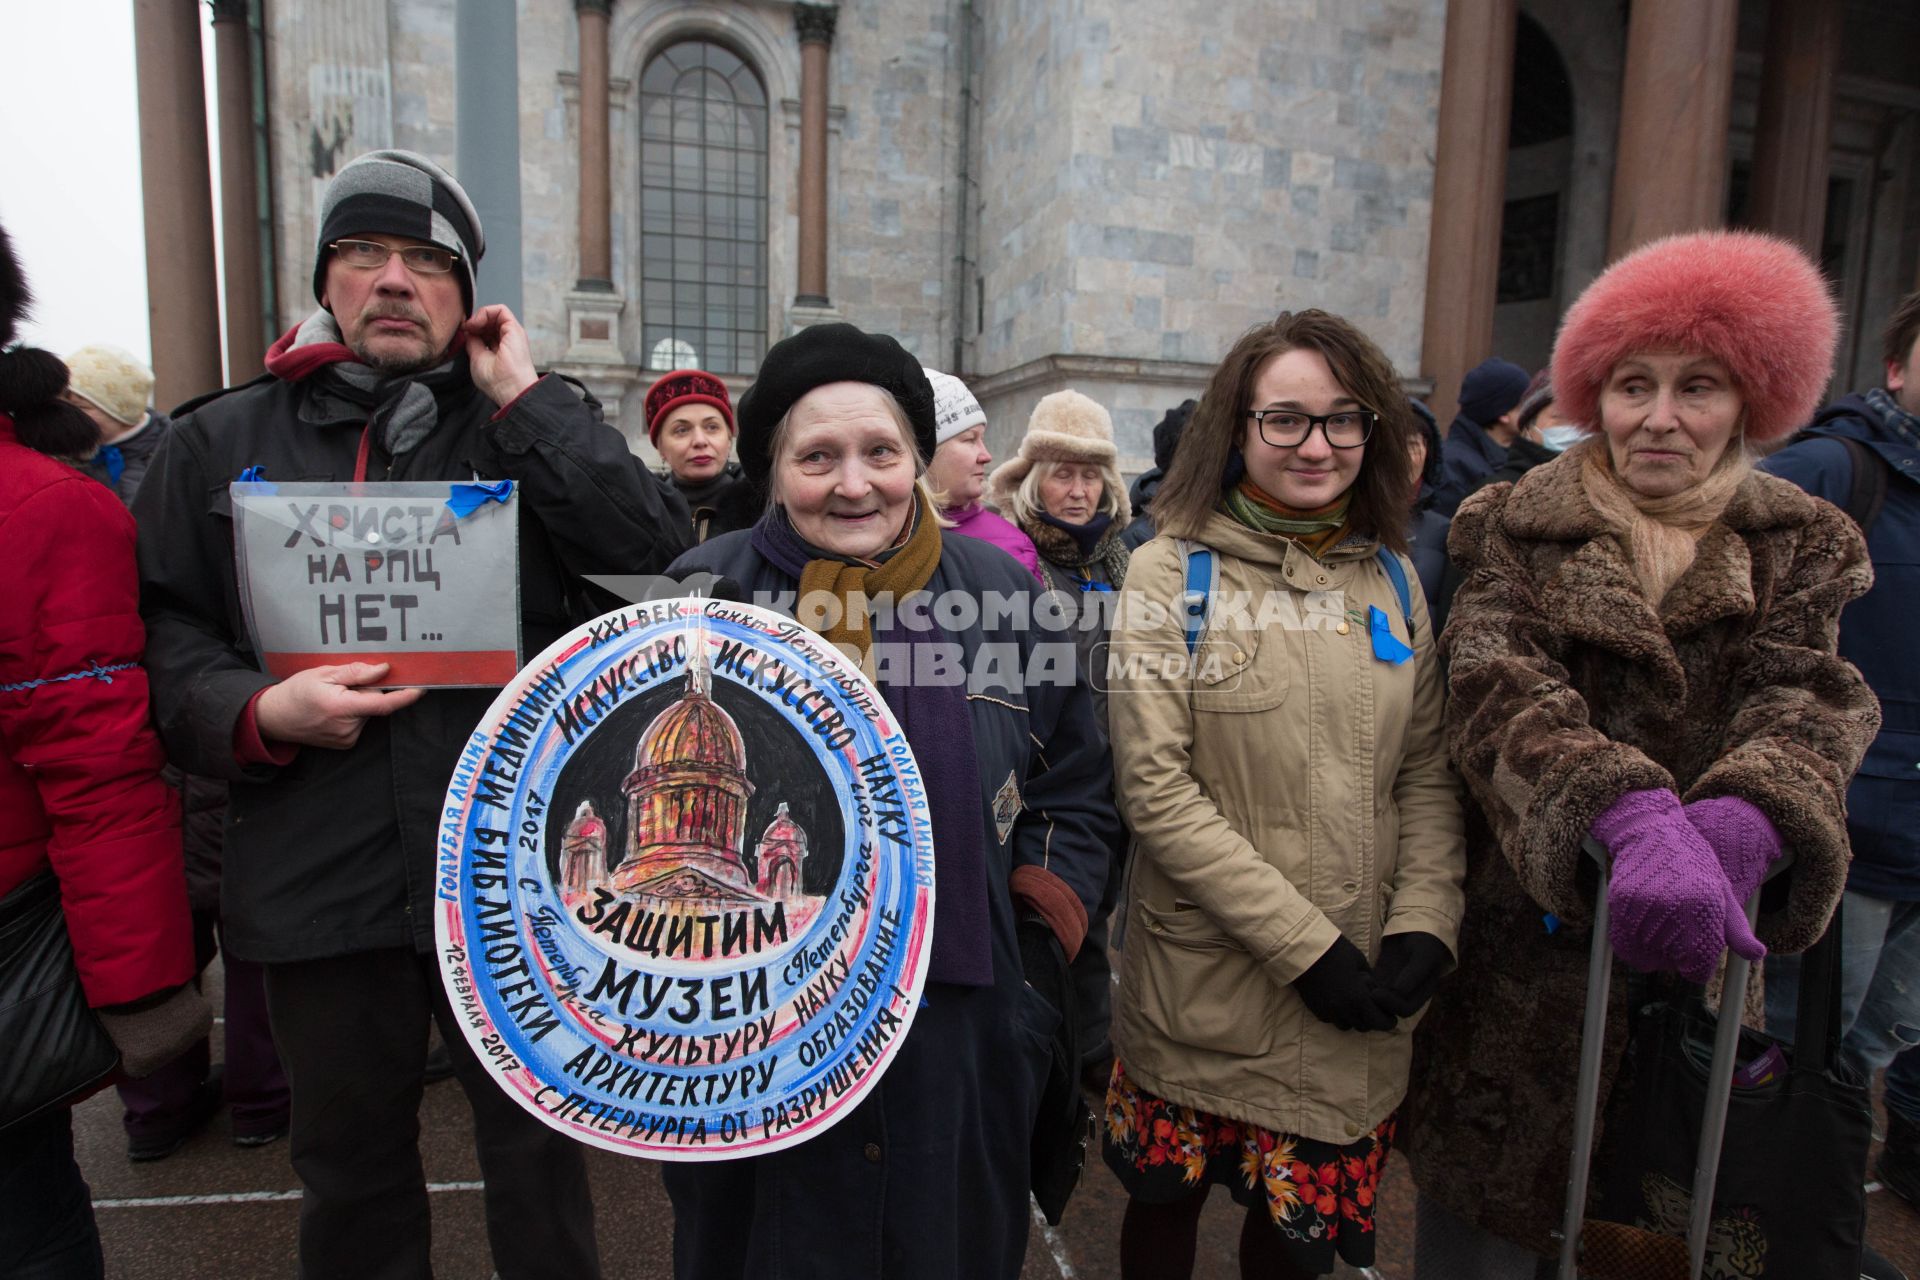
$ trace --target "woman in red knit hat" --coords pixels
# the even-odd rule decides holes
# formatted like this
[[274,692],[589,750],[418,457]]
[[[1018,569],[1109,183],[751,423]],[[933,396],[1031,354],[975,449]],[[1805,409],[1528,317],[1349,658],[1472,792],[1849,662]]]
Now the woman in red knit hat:
[[728,389],[721,379],[704,371],[683,369],[663,375],[649,390],[645,405],[649,437],[667,465],[668,477],[686,501],[696,544],[718,534],[750,527],[765,505],[730,455],[735,437],[735,421]]
[[[1653,998],[1712,980],[1728,948],[1753,960],[1816,942],[1842,892],[1848,858],[1843,792],[1879,724],[1878,704],[1856,671],[1834,654],[1839,611],[1871,583],[1860,531],[1837,509],[1753,468],[1753,450],[1807,421],[1831,372],[1837,316],[1820,270],[1789,242],[1748,232],[1707,232],[1654,241],[1611,266],[1567,312],[1550,372],[1559,416],[1588,434],[1559,457],[1467,499],[1453,521],[1449,551],[1464,575],[1441,645],[1449,666],[1448,746],[1468,791],[1466,906],[1455,974],[1441,988],[1416,1039],[1408,1150],[1421,1195],[1416,1262],[1421,1274],[1532,1279],[1538,1258],[1552,1254],[1568,1166],[1593,894],[1606,893],[1614,953]],[[1615,1087],[1627,1037],[1611,1035],[1602,1067],[1602,1124],[1620,1122],[1628,1089]],[[1794,855],[1750,928],[1742,905],[1786,850]],[[1601,888],[1580,852],[1590,834],[1608,850],[1612,871]],[[1612,984],[1615,1019],[1627,1017],[1629,983],[1623,971]]]

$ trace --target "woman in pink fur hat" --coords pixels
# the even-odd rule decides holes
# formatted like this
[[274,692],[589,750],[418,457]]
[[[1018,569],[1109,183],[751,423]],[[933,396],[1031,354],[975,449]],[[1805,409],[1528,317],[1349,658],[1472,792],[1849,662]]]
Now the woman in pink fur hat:
[[[1616,959],[1615,1017],[1626,1017],[1630,969],[1651,999],[1712,980],[1728,948],[1750,958],[1807,948],[1820,937],[1841,894],[1848,860],[1843,791],[1879,725],[1878,705],[1856,671],[1834,654],[1839,611],[1871,583],[1860,532],[1839,510],[1753,468],[1754,450],[1807,422],[1829,377],[1838,321],[1819,269],[1788,242],[1748,232],[1705,232],[1655,241],[1614,264],[1569,309],[1555,344],[1551,374],[1560,417],[1590,433],[1557,459],[1469,498],[1453,521],[1449,551],[1464,575],[1441,646],[1450,664],[1449,748],[1469,791],[1467,899],[1456,972],[1441,989],[1416,1040],[1410,1149],[1421,1197],[1417,1264],[1421,1274],[1530,1278],[1560,1219],[1568,1163],[1592,899],[1607,894]],[[1620,1122],[1628,1090],[1614,1087],[1626,1041],[1615,1025],[1602,1068],[1602,1125]],[[1741,906],[1785,850],[1795,861],[1763,898],[1757,927],[1749,927]],[[1611,854],[1604,888],[1580,852],[1590,834]]]

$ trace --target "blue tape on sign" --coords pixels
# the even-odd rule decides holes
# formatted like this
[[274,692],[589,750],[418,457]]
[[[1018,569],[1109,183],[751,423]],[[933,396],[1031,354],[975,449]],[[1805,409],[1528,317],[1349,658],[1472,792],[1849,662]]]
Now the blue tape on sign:
[[277,487],[266,479],[264,466],[256,464],[244,469],[236,479],[236,483],[256,485],[260,493],[270,495],[277,493]]
[[451,485],[446,505],[457,518],[465,518],[489,501],[505,503],[513,488],[514,482],[509,479],[491,483],[457,483]]
[[1413,650],[1395,636],[1392,631],[1388,615],[1377,606],[1370,606],[1369,611],[1369,627],[1374,655],[1377,659],[1396,665],[1402,664],[1413,656]]
[[1551,935],[1557,933],[1562,923],[1556,915],[1550,912],[1542,916],[1545,929]]
[[1087,581],[1081,584],[1082,591],[1112,592],[1114,588],[1110,583]]

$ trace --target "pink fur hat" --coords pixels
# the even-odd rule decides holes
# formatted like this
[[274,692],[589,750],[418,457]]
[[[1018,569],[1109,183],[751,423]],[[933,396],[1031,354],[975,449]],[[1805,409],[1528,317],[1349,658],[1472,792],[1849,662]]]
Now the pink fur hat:
[[1709,354],[1726,364],[1746,404],[1746,437],[1755,443],[1780,439],[1809,421],[1819,405],[1832,368],[1838,330],[1838,312],[1821,272],[1798,247],[1778,237],[1743,231],[1710,231],[1672,236],[1646,244],[1612,265],[1584,291],[1565,315],[1554,348],[1550,372],[1558,415],[1591,431],[1599,428],[1598,395],[1615,365],[1630,354],[1656,352]]

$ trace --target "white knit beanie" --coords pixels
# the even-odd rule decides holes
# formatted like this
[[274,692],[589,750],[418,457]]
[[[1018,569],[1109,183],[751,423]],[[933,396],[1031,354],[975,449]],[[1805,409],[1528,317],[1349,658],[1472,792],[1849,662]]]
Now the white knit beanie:
[[961,379],[953,375],[928,368],[923,370],[933,388],[935,400],[936,445],[942,444],[972,428],[987,423],[986,415],[976,399]]

